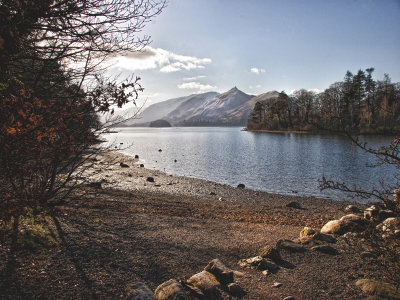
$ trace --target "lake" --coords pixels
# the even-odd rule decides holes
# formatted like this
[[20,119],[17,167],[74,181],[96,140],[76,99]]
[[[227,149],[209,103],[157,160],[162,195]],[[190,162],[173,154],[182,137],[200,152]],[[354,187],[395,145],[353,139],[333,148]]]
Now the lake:
[[[239,127],[173,127],[171,128],[118,128],[116,133],[111,134],[106,138],[119,147],[125,147],[122,152],[133,156],[137,154],[146,168],[161,170],[169,174],[193,177],[236,186],[240,183],[245,184],[246,188],[281,194],[322,197],[340,200],[349,200],[348,195],[338,191],[326,190],[320,192],[319,181],[323,175],[341,182],[352,183],[368,189],[379,186],[380,179],[390,182],[394,180],[395,169],[387,166],[381,166],[372,168],[366,165],[376,163],[374,156],[366,153],[354,145],[345,137],[334,135],[320,135],[289,133],[255,133],[244,131]],[[375,136],[366,138],[369,146],[379,146],[389,142],[391,138]]]

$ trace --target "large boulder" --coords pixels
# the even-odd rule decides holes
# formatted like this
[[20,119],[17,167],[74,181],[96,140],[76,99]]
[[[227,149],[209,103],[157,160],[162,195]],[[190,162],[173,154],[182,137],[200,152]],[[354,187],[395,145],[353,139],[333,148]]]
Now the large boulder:
[[345,211],[353,213],[361,213],[361,209],[354,205],[348,205],[345,209]]
[[348,214],[350,215],[343,216],[341,219],[337,220],[332,220],[327,223],[322,227],[320,232],[323,234],[327,234],[342,235],[348,232],[358,232],[363,231],[368,223],[365,219],[360,216],[353,214]]
[[400,299],[400,289],[396,289],[394,285],[387,283],[375,280],[369,279],[361,279],[356,282],[356,286],[360,288],[365,294],[377,297],[382,297],[388,299]]
[[332,220],[328,222],[321,228],[320,232],[324,234],[339,234],[342,228],[341,226],[341,222],[338,220]]
[[393,211],[381,207],[377,205],[372,205],[364,211],[364,218],[372,222],[377,223],[381,222],[386,219],[390,217],[394,217],[394,215]]
[[263,247],[258,251],[258,255],[262,257],[262,258],[266,258],[270,259],[275,262],[278,262],[282,260],[281,256],[280,255],[279,250],[275,247],[268,245],[264,247]]
[[366,227],[368,223],[364,218],[358,215],[352,214],[348,214],[350,215],[343,216],[340,220],[343,224],[344,230],[347,232],[358,232],[363,231]]
[[384,226],[383,230],[388,229],[396,230],[400,230],[400,217],[391,217],[386,219],[382,222],[383,227]]
[[202,271],[202,272],[196,274],[189,278],[186,282],[187,284],[192,286],[200,290],[204,295],[206,299],[219,299],[220,295],[221,284],[212,273],[206,271]]
[[309,227],[304,227],[300,233],[300,238],[305,237],[312,237],[316,235],[317,233],[317,231]]
[[271,271],[269,272],[275,273],[279,268],[275,263],[267,259],[265,259],[260,256],[240,260],[238,263],[241,267],[253,268],[261,271],[266,270]]
[[379,208],[375,205],[373,205],[369,207],[364,211],[364,218],[368,220],[373,221],[377,220],[379,213]]
[[381,223],[376,226],[376,229],[381,230],[383,233],[382,237],[384,238],[393,237],[394,235],[399,236],[400,236],[400,217],[395,218],[393,217],[385,219],[382,223]]
[[232,270],[227,267],[218,259],[213,259],[204,269],[204,271],[206,271],[214,275],[218,281],[222,283],[223,284],[228,284],[233,282],[234,280],[234,274]]
[[186,293],[184,288],[178,281],[174,279],[170,279],[157,287],[154,293],[154,299],[157,300],[189,300],[189,298]]
[[324,242],[331,243],[336,243],[336,239],[330,235],[319,232],[309,227],[304,227],[300,233],[299,238],[295,239],[294,242],[297,243],[305,245],[309,245],[313,246],[318,245]]

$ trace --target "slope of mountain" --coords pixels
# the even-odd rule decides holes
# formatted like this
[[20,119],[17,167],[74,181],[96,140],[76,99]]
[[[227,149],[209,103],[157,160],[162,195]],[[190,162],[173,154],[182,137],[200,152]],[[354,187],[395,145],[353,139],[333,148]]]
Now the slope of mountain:
[[126,123],[126,126],[147,126],[150,122],[161,119],[167,121],[173,126],[246,126],[247,122],[256,102],[262,101],[279,96],[277,92],[273,91],[256,96],[248,95],[235,87],[230,90],[222,94],[211,92],[173,99],[151,105],[140,114],[139,118]]
[[207,99],[215,97],[219,93],[213,92],[206,93],[197,95],[193,95],[171,99],[151,105],[142,111],[138,116],[138,117],[128,121],[124,123],[124,126],[147,126],[151,122],[156,120],[163,119],[172,111],[176,109],[179,105],[193,98],[201,98],[203,97]]
[[[191,103],[185,102],[167,116],[176,126],[242,126],[246,124],[248,116],[244,116],[242,111],[238,110],[239,107],[250,100],[254,96],[247,95],[235,87],[234,88],[225,93],[219,95],[211,99],[204,101],[193,107]],[[189,113],[183,113],[188,110]]]

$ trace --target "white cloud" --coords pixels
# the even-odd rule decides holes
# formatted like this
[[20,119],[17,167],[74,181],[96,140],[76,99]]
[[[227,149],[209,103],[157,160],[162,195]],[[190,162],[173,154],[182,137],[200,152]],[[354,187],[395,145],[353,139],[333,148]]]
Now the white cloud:
[[145,49],[139,52],[128,53],[126,56],[118,56],[111,59],[111,61],[115,67],[131,70],[140,70],[159,69],[160,72],[170,73],[171,72],[176,72],[184,70],[204,69],[206,65],[213,61],[209,58],[199,58],[191,56],[180,55],[161,48],[146,47]]
[[249,88],[252,89],[256,89],[261,88],[261,85],[256,85],[254,86],[250,85]]
[[184,81],[194,81],[200,79],[202,79],[208,77],[204,75],[200,75],[198,76],[183,78]]
[[319,88],[315,88],[313,89],[308,89],[308,91],[316,93],[316,94],[321,93],[321,90],[317,89]]
[[261,73],[265,73],[266,71],[265,69],[253,67],[253,68],[250,69],[250,72],[257,74],[257,75]]
[[202,84],[198,82],[189,82],[185,83],[179,84],[176,86],[180,89],[196,89],[200,91],[204,91],[216,89],[216,87],[208,84]]
[[162,67],[160,70],[160,72],[168,73],[180,71],[181,69],[178,67],[180,66],[169,65]]

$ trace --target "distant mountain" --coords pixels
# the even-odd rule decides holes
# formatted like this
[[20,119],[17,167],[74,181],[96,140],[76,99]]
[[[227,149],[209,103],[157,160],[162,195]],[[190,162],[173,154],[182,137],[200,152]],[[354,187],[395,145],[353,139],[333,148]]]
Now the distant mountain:
[[126,123],[126,126],[147,126],[153,121],[161,119],[167,121],[173,126],[246,126],[247,122],[256,102],[271,98],[277,97],[278,92],[270,92],[256,96],[246,94],[235,87],[230,90],[222,94],[211,92],[173,99],[151,105],[141,113],[139,119],[133,120]]
[[[248,117],[247,113],[239,109],[242,106],[253,97],[244,93],[235,87],[227,92],[192,106],[192,102],[186,102],[182,104],[175,110],[170,113],[167,117],[177,126],[245,126]],[[184,113],[186,110],[188,113]]]
[[[198,94],[177,98],[171,99],[157,103],[151,105],[145,109],[135,118],[124,123],[124,126],[148,126],[150,122],[162,119],[169,121],[165,118],[168,114],[174,110],[180,105],[192,99],[197,99],[201,100],[202,98],[206,99],[213,98],[219,94],[215,92],[208,92],[203,94]],[[170,123],[173,124],[174,122]]]

